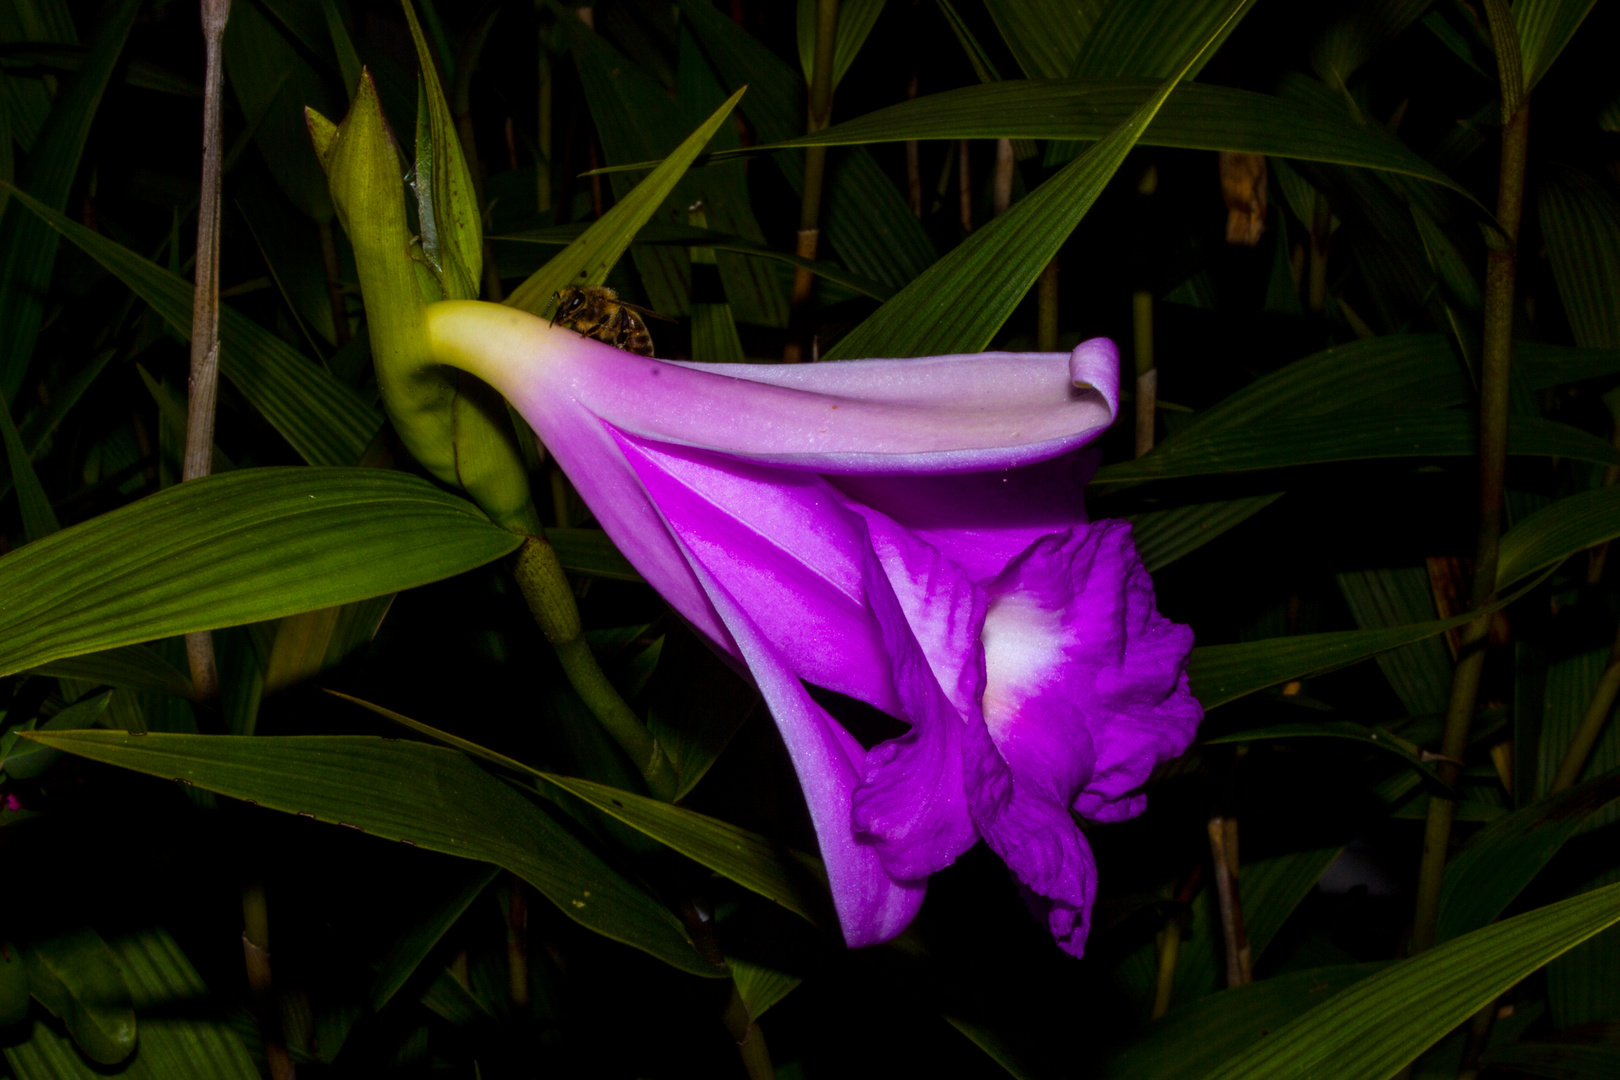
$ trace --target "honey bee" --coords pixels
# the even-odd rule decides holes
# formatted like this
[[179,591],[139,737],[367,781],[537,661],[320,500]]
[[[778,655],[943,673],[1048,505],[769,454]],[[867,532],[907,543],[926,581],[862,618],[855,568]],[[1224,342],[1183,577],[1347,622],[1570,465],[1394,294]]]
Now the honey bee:
[[653,340],[641,315],[664,318],[658,314],[620,300],[614,290],[605,286],[567,286],[553,295],[552,325],[559,324],[580,334],[636,354],[651,357],[654,351]]

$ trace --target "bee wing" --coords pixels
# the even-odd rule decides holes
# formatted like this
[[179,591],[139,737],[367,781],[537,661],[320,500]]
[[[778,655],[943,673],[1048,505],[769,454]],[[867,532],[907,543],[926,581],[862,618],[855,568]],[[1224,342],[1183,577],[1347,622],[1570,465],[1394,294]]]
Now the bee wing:
[[665,315],[647,308],[620,300],[616,302],[619,306],[633,311],[640,315],[672,323],[679,322],[676,318]]

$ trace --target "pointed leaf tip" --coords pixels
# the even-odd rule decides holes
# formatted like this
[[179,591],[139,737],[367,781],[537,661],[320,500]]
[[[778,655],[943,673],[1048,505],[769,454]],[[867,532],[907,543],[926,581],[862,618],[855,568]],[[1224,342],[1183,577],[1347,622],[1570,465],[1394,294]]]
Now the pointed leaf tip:
[[314,108],[306,106],[305,110],[306,124],[320,164],[324,172],[329,172],[329,163],[338,131],[338,126]]

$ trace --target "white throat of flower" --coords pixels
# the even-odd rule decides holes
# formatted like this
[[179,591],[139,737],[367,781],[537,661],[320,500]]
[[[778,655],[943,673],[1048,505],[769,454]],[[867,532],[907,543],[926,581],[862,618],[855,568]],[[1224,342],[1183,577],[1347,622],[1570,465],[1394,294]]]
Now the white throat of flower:
[[1057,678],[1065,644],[1061,611],[1043,607],[1035,597],[1016,591],[991,602],[980,638],[985,650],[986,682],[982,700],[983,716],[991,737],[999,745],[1008,738],[1024,703]]

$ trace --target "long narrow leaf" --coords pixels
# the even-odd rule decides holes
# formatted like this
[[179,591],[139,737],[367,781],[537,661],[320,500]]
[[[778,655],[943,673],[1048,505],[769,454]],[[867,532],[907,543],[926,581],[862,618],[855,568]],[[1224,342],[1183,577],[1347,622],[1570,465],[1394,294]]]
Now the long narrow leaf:
[[183,484],[67,529],[0,558],[0,675],[82,654],[191,631],[247,623],[363,599],[435,581],[482,565],[515,549],[520,538],[490,523],[474,506],[416,477],[384,469],[247,468]]
[[[357,462],[382,422],[382,415],[323,367],[302,356],[279,337],[228,306],[222,305],[220,313],[220,370],[306,461],[313,465],[351,465]],[[52,210],[17,190],[14,198],[104,266],[147,303],[183,337],[190,337],[193,285],[130,250]]]
[[[802,137],[748,148],[749,154],[810,145],[856,145],[926,139],[1028,138],[1089,142],[1101,139],[1127,120],[1159,83],[1134,77],[1001,81],[951,90],[890,106]],[[1297,100],[1224,87],[1185,82],[1174,90],[1140,137],[1141,144],[1184,149],[1242,152],[1371,168],[1419,178],[1473,197],[1464,187],[1379,128],[1356,124],[1342,111],[1319,110]]]
[[121,732],[82,732],[69,734],[40,733],[35,741],[81,756],[167,779],[176,779],[221,794],[455,856],[496,863],[528,881],[570,918],[597,932],[650,953],[680,969],[714,977],[722,973],[700,955],[676,916],[614,871],[541,808],[484,771],[459,752],[420,743],[359,736],[273,737],[170,735],[136,736]]
[[738,90],[706,123],[687,137],[673,154],[588,229],[507,297],[506,304],[538,314],[543,311],[556,291],[569,284],[600,284],[636,235],[651,218],[743,95],[746,88]]
[[[1287,417],[1248,427],[1209,432],[1189,430],[1164,443],[1158,450],[1142,458],[1103,467],[1096,475],[1096,482],[1109,483],[1250,471],[1334,462],[1388,458],[1471,457],[1477,453],[1477,418],[1459,410],[1415,410],[1406,412]],[[1536,417],[1513,417],[1510,421],[1508,451],[1510,455],[1562,457],[1608,465],[1620,465],[1620,451],[1606,441],[1572,426]]]
[[607,814],[814,923],[826,905],[820,901],[803,865],[791,859],[766,838],[709,816],[603,784],[543,772],[454,735],[369,702],[334,691],[335,695],[446,745],[561,788]]
[[[1086,153],[937,262],[828,351],[828,358],[921,356],[983,350],[997,332],[1094,202],[1197,56],[1188,55],[1176,75],[1143,100],[1131,115]],[[1230,0],[1215,37],[1238,17],[1248,0]]]
[[[142,0],[118,0],[104,9],[98,29],[78,73],[56,98],[45,128],[28,159],[18,185],[47,206],[60,211],[66,204],[94,119],[139,10]],[[0,222],[0,397],[14,401],[26,375],[43,315],[45,294],[50,283],[58,242],[57,234],[13,204]]]
[[1313,1080],[1386,1080],[1519,979],[1620,920],[1620,885],[1613,885],[1565,900],[1461,937],[1362,981],[1261,1040],[1255,1047],[1224,1062],[1206,1080],[1237,1080],[1255,1077],[1309,1077]]
[[1486,826],[1447,866],[1441,896],[1437,940],[1446,941],[1486,925],[1501,914],[1596,810],[1620,797],[1620,770],[1611,770],[1601,776],[1535,802]]

